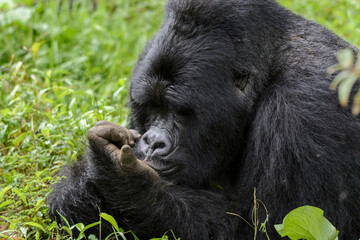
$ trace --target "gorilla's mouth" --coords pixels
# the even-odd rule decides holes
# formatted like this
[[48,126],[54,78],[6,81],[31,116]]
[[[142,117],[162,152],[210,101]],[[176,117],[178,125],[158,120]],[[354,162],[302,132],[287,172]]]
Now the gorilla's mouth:
[[162,161],[156,160],[145,159],[144,162],[149,166],[152,168],[161,175],[169,175],[174,173],[180,170],[180,165]]

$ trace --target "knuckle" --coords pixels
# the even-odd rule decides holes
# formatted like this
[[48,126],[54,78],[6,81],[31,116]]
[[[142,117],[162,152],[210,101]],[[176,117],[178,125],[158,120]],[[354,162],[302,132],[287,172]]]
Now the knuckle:
[[110,124],[111,123],[105,120],[100,120],[102,121],[98,121],[95,125],[95,126],[104,125]]

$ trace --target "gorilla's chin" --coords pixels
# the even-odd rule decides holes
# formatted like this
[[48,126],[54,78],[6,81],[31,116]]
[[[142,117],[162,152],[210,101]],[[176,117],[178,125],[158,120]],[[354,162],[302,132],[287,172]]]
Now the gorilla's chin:
[[144,160],[144,162],[156,171],[159,175],[164,176],[171,175],[177,172],[181,169],[180,165],[172,163],[168,161],[163,160],[158,158],[152,159],[154,158],[148,158]]

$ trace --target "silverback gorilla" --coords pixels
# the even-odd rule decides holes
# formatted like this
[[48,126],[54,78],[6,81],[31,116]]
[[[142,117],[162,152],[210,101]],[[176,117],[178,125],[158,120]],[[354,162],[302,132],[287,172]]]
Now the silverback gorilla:
[[[272,240],[280,238],[272,225],[279,223],[290,210],[303,205],[313,205],[323,209],[327,218],[340,230],[340,239],[357,239],[360,234],[360,118],[352,116],[350,111],[339,106],[336,92],[329,91],[331,79],[326,73],[327,68],[337,62],[336,57],[338,51],[347,47],[358,53],[357,48],[316,23],[305,19],[285,9],[272,0],[169,0],[166,6],[165,20],[156,36],[148,43],[133,72],[130,91],[131,121],[129,129],[104,121],[98,123],[88,131],[89,146],[85,155],[74,164],[63,169],[62,174],[67,177],[56,183],[48,199],[51,216],[61,223],[60,213],[72,224],[80,222],[88,224],[99,220],[99,211],[111,214],[126,229],[132,230],[141,240],[160,235],[170,230],[180,239],[253,239],[254,231],[242,219],[228,213],[235,213],[250,221],[254,202],[254,188],[269,212],[268,232]],[[102,225],[103,235],[112,231],[109,226]],[[257,239],[266,239],[265,234],[258,233]],[[265,212],[259,209],[261,218]]]

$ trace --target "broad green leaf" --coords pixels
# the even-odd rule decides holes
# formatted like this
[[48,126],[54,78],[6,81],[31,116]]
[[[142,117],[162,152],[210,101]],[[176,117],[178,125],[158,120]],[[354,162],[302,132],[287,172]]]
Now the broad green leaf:
[[110,223],[115,229],[116,231],[120,231],[120,230],[116,221],[111,215],[104,213],[100,213],[100,217],[104,219]]
[[277,232],[283,237],[287,236],[293,240],[303,239],[310,240],[336,240],[337,238],[338,232],[334,226],[323,216],[324,212],[320,209],[315,207],[309,206],[304,206],[295,209],[288,214],[284,219],[282,224],[275,225]]
[[44,232],[46,232],[44,228],[39,224],[35,222],[27,222],[23,224],[26,225],[36,227],[40,229]]

